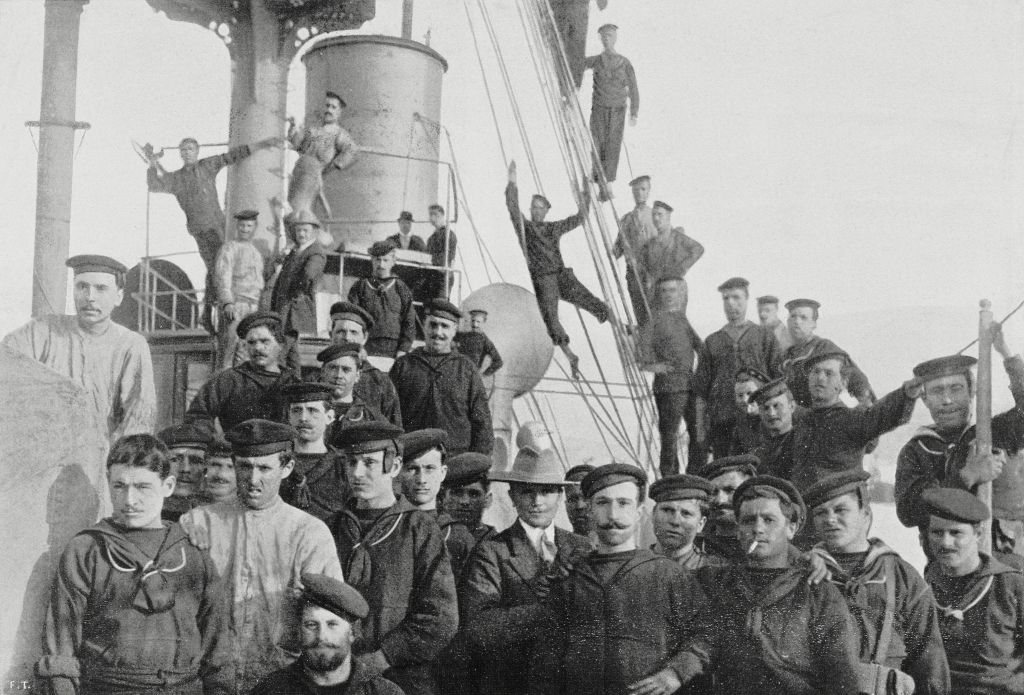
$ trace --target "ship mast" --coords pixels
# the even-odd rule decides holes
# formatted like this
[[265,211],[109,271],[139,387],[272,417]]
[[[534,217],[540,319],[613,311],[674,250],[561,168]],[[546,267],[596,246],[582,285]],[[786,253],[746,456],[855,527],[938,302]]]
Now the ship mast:
[[25,124],[39,129],[37,179],[36,223],[31,316],[64,313],[67,288],[67,272],[64,263],[69,253],[70,225],[75,131],[90,126],[75,120],[78,49],[81,12],[88,0],[45,0],[43,69],[39,120]]

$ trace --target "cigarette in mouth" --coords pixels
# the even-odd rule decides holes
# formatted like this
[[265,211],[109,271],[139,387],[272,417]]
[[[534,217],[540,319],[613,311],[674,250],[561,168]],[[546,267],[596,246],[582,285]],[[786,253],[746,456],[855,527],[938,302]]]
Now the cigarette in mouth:
[[747,555],[751,554],[756,548],[758,544],[757,540],[753,541],[749,547],[746,552]]

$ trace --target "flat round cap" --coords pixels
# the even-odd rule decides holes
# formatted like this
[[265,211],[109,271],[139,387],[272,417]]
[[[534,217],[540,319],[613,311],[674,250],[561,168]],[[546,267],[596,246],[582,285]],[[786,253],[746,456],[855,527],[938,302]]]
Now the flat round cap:
[[643,183],[648,183],[651,181],[651,177],[648,175],[640,175],[630,181],[628,185],[632,187],[639,185]]
[[808,509],[812,509],[823,503],[849,493],[857,491],[866,491],[866,483],[870,478],[870,474],[862,470],[853,470],[828,475],[806,488],[803,493],[803,498]]
[[335,389],[332,385],[320,382],[301,381],[288,384],[281,389],[286,400],[289,404],[296,403],[308,403],[316,401],[323,401],[330,402]]
[[929,360],[921,363],[914,367],[913,376],[927,380],[948,376],[968,373],[977,363],[977,359],[968,355],[950,355]]
[[249,419],[237,425],[226,433],[225,438],[231,443],[233,455],[247,457],[264,456],[292,449],[292,441],[298,437],[298,432],[289,425],[262,419]]
[[404,433],[398,438],[402,448],[403,458],[406,462],[413,460],[433,449],[438,449],[444,454],[447,448],[448,437],[447,431],[437,428],[428,428]]
[[406,221],[413,222],[413,216],[410,211],[401,211],[397,221]]
[[765,295],[757,298],[757,303],[760,305],[768,304],[772,304],[779,305],[779,298],[773,295]]
[[810,308],[816,311],[820,308],[821,304],[815,300],[807,298],[797,298],[789,301],[785,304],[785,308],[790,311],[791,311],[797,308]]
[[244,221],[251,220],[256,220],[258,217],[258,211],[249,209],[239,211],[234,214],[235,219]]
[[635,465],[624,463],[612,463],[600,466],[586,475],[580,483],[582,493],[584,497],[589,498],[602,489],[624,482],[633,482],[643,491],[647,485],[647,475],[642,469]]
[[220,436],[215,436],[208,445],[207,450],[207,455],[211,457],[230,457],[232,453],[232,445],[224,438]]
[[749,476],[756,476],[757,468],[760,464],[760,459],[756,456],[752,454],[744,454],[739,455],[714,458],[710,463],[706,464],[702,471],[702,476],[709,480],[730,472],[737,471]]
[[653,203],[652,208],[660,208],[665,210],[668,212],[673,212],[674,208],[667,203],[659,200],[657,200]]
[[664,477],[653,483],[649,492],[651,498],[656,502],[691,499],[708,500],[714,494],[715,488],[708,480],[694,475],[679,474]]
[[468,309],[464,312],[472,316],[473,315],[481,314],[485,316],[485,317],[489,315],[489,313],[486,309],[480,308],[472,308]]
[[459,488],[478,482],[486,481],[493,461],[490,456],[476,452],[465,452],[449,458],[446,463],[448,470],[446,476],[442,482],[442,488]]
[[356,589],[342,581],[322,574],[302,573],[301,578],[303,599],[352,622],[366,618],[369,613],[369,606],[363,597]]
[[280,316],[277,312],[263,311],[259,311],[249,315],[241,319],[236,328],[236,333],[240,338],[244,339],[250,330],[261,326],[265,326],[273,333],[277,333],[281,331],[282,321]]
[[535,200],[539,201],[543,204],[549,209],[552,207],[550,202],[544,195],[538,194],[534,194],[531,198],[531,202]]
[[207,450],[213,438],[213,431],[208,425],[199,421],[181,423],[161,430],[156,436],[169,448],[190,448]]
[[596,467],[590,464],[579,464],[572,467],[564,474],[564,480],[571,482],[580,482],[586,475],[595,470]]
[[610,31],[618,31],[618,26],[614,24],[610,23],[602,24],[598,29],[598,33],[602,33]]
[[381,240],[373,243],[368,250],[369,255],[373,257],[382,257],[396,250],[396,247],[393,241],[389,240]]
[[718,286],[717,290],[721,292],[734,289],[743,289],[745,290],[749,288],[749,282],[747,279],[740,277],[734,277],[727,280]]
[[318,353],[316,359],[323,364],[325,364],[345,356],[354,357],[358,362],[360,358],[363,347],[357,343],[341,343],[331,345]]
[[739,382],[752,380],[763,384],[770,381],[770,377],[763,372],[753,367],[744,366],[738,369],[734,376],[734,381]]
[[767,495],[790,503],[796,506],[798,510],[797,529],[802,526],[807,517],[807,510],[804,500],[795,486],[789,481],[772,476],[764,475],[758,475],[744,481],[734,492],[733,505],[738,519],[742,502],[755,497]]
[[780,378],[775,380],[769,381],[755,391],[750,396],[750,400],[760,405],[771,399],[784,394],[791,393],[785,378]]
[[374,325],[374,321],[371,315],[363,308],[353,303],[345,301],[339,301],[331,305],[330,312],[331,321],[346,320],[350,320],[361,324],[366,330],[370,329]]
[[453,304],[445,299],[435,298],[427,302],[425,309],[427,315],[435,316],[457,322],[463,317],[462,312]]
[[976,524],[986,520],[990,517],[990,512],[986,505],[974,495],[966,490],[954,488],[939,488],[933,487],[925,490],[921,495],[921,500],[929,514],[945,519],[962,523]]
[[386,421],[359,421],[342,428],[333,428],[330,445],[338,449],[354,453],[367,453],[384,450],[390,446],[395,446],[401,454],[402,450],[398,438],[405,432],[400,428]]
[[549,449],[539,451],[527,446],[520,449],[517,453],[511,469],[507,471],[497,471],[489,474],[490,481],[558,486],[563,487],[570,484],[563,479],[559,464],[553,451]]
[[850,361],[847,352],[840,350],[826,350],[816,354],[813,354],[804,361],[805,366],[809,367],[826,360],[837,360],[843,365],[848,365]]
[[115,259],[104,255],[88,254],[83,254],[70,257],[66,260],[66,266],[72,269],[76,275],[81,273],[92,272],[99,272],[111,274],[119,277],[127,273],[128,268]]

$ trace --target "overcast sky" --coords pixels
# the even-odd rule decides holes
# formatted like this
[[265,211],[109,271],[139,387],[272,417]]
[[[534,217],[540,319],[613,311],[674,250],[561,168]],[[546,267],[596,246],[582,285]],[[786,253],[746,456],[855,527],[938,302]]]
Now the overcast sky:
[[[936,352],[954,352],[971,338],[978,297],[991,297],[999,315],[1024,296],[1021,231],[1022,149],[1020,125],[1024,60],[1020,3],[1004,0],[964,3],[957,0],[773,0],[610,0],[609,10],[592,10],[591,27],[609,20],[620,25],[619,50],[634,62],[641,92],[640,124],[626,133],[631,168],[623,158],[616,190],[619,215],[631,206],[626,180],[640,172],[654,176],[654,196],[675,205],[674,219],[708,249],[690,275],[690,315],[702,336],[723,322],[715,286],[733,274],[751,278],[753,295],[813,296],[823,302],[821,332],[842,338],[884,392],[915,362]],[[130,148],[130,139],[169,146],[188,133],[207,143],[226,140],[230,71],[227,50],[213,32],[168,20],[139,0],[92,0],[82,15],[77,117],[92,124],[76,156],[71,251],[111,253],[131,266],[145,250],[146,197],[144,167]],[[0,332],[29,318],[37,154],[25,121],[39,118],[43,4],[34,0],[0,1],[0,134],[4,147],[2,218],[7,225]],[[501,199],[505,174],[461,0],[418,2],[414,36],[426,35],[451,64],[444,83],[443,120],[451,132],[479,230],[510,282],[528,281]],[[542,158],[540,174],[557,216],[570,214],[574,206],[511,0],[489,0],[533,143]],[[162,253],[192,248],[177,206],[169,196],[153,196],[152,251]],[[524,154],[487,44],[484,55],[505,144],[519,161]],[[597,288],[585,243],[578,232],[562,244],[567,260],[590,287]],[[364,32],[397,34],[399,0],[378,0],[378,17]],[[301,116],[304,74],[300,64],[292,71],[290,111]],[[473,287],[487,282],[474,260],[467,272]],[[464,223],[458,230],[468,255],[473,232]],[[590,100],[588,79],[580,95],[586,110]],[[591,53],[600,48],[591,32]]]

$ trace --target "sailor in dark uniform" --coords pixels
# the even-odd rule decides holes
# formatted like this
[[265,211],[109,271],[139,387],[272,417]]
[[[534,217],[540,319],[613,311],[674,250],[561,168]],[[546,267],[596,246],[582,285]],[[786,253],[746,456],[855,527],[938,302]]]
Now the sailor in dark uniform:
[[842,592],[860,631],[861,684],[863,692],[879,692],[875,684],[893,682],[905,689],[910,677],[916,695],[948,694],[950,686],[949,670],[942,642],[934,597],[921,575],[882,540],[868,537],[873,517],[868,495],[869,474],[860,470],[830,475],[806,490],[804,497],[818,542],[814,551],[824,556],[830,570],[831,580]]
[[348,490],[341,466],[339,453],[328,445],[325,435],[328,427],[335,419],[332,401],[333,385],[324,383],[302,382],[285,387],[284,393],[288,403],[289,424],[297,431],[299,436],[294,442],[294,470],[282,483],[280,494],[286,502],[325,521],[344,508],[348,495]]
[[329,441],[334,432],[350,423],[372,420],[382,420],[386,419],[378,410],[358,396],[356,388],[364,373],[360,370],[361,354],[361,346],[355,343],[342,343],[330,346],[319,353],[316,358],[322,363],[320,376],[321,382],[332,386],[330,398],[335,420],[330,425],[326,436]]
[[953,488],[927,488],[921,496],[928,518],[928,539],[934,560],[926,570],[925,577],[934,592],[939,612],[940,628],[951,673],[952,693],[970,693],[974,695],[1019,695],[1024,692],[1024,574],[979,551],[983,521],[991,517],[988,508],[967,490]]
[[374,325],[373,317],[358,305],[348,302],[335,302],[330,309],[331,321],[331,339],[334,344],[355,343],[364,347],[360,360],[360,375],[352,392],[398,427],[402,426],[401,410],[395,388],[388,375],[375,367],[366,358],[365,347],[368,337],[368,332]]
[[710,502],[716,488],[708,480],[692,475],[680,474],[665,477],[655,482],[650,489],[650,497],[656,503],[652,512],[653,528],[657,541],[651,549],[674,560],[685,569],[694,571],[702,567],[726,564],[727,560],[721,556],[704,550],[694,542],[707,522],[710,511]]
[[204,475],[206,454],[213,437],[213,431],[202,423],[196,422],[187,422],[161,430],[156,436],[168,447],[171,464],[171,474],[175,480],[174,489],[170,497],[165,500],[161,514],[161,518],[166,521],[178,521],[181,515],[196,506],[207,502],[201,492],[201,487]]
[[453,573],[457,580],[460,576],[470,553],[476,542],[468,528],[458,522],[449,514],[438,509],[438,498],[443,480],[447,474],[446,455],[447,432],[433,428],[409,432],[398,438],[403,451],[402,466],[398,478],[402,493],[406,500],[416,508],[430,513],[439,526],[452,563]]
[[485,511],[490,507],[493,500],[488,475],[492,462],[489,456],[473,452],[466,452],[447,459],[447,474],[442,482],[440,500],[443,511],[468,529],[477,543],[495,536],[497,532],[493,526],[483,523],[482,518]]
[[[819,314],[820,303],[814,299],[799,298],[786,302],[785,307],[789,313],[787,324],[789,334],[793,342],[783,353],[782,367],[789,386],[798,404],[804,407],[811,407],[812,401],[808,380],[811,367],[807,360],[823,353],[842,351],[833,341],[814,335]],[[876,399],[867,378],[850,358],[847,365],[848,377],[847,391],[864,406],[870,406]]]

